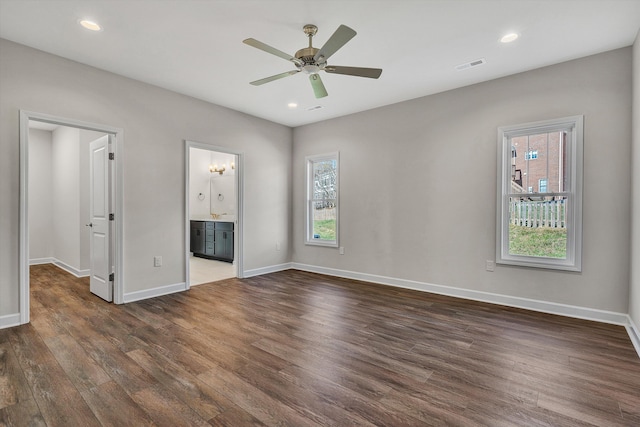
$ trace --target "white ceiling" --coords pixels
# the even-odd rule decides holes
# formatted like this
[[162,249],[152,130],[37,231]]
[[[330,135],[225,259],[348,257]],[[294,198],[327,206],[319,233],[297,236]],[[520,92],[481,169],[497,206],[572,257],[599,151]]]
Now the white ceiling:
[[[83,63],[289,126],[298,126],[423,96],[601,52],[631,45],[640,27],[640,0],[310,0],[0,0],[0,37]],[[330,95],[322,99],[315,99],[307,77],[301,73],[257,87],[249,85],[250,81],[295,69],[292,63],[244,44],[242,40],[252,37],[290,54],[308,45],[302,27],[309,22],[320,27],[313,46],[320,48],[341,23],[353,28],[358,34],[328,60],[330,65],[384,68],[379,80],[324,73],[320,74]],[[80,18],[91,18],[105,27],[102,32],[92,33],[77,25]],[[487,64],[457,72],[454,66],[485,57]],[[500,44],[499,37],[508,32],[518,32],[521,38],[510,44]],[[286,107],[289,102],[299,103],[297,110]]]

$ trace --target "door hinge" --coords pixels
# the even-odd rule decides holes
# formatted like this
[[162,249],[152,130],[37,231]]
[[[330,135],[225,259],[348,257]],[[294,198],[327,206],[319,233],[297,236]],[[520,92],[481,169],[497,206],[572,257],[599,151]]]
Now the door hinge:
[[113,153],[109,153],[109,160],[114,160],[115,158],[115,154]]
[[114,281],[114,273],[111,273],[109,276],[109,281],[112,282]]
[[113,213],[110,213],[109,216],[109,220],[112,221],[116,218],[115,217]]

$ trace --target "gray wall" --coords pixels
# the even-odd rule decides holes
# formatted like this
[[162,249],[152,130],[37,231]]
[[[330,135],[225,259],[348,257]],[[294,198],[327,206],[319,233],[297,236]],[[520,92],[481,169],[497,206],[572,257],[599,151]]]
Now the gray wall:
[[52,236],[54,223],[52,212],[53,201],[52,188],[52,131],[30,129],[30,137],[29,156],[30,160],[29,179],[29,217],[30,233],[29,238],[30,260],[44,259],[48,260],[54,256],[54,251],[52,243]]
[[636,326],[640,329],[640,31],[633,46],[633,139],[633,152],[632,163],[633,167],[632,188],[633,192],[632,197],[633,204],[632,209],[632,221],[631,225],[632,235],[631,266],[630,299],[629,297],[629,313]]
[[[0,316],[18,314],[19,182],[19,139],[18,118],[20,109],[123,128],[124,132],[124,274],[125,293],[185,282],[185,265],[184,139],[230,147],[245,154],[245,269],[249,270],[288,262],[290,255],[288,250],[275,251],[275,241],[289,241],[292,130],[286,127],[80,64],[4,40],[0,40],[0,147],[0,159]],[[153,255],[163,255],[163,267],[153,268]]]
[[[320,123],[294,129],[293,182],[293,261],[310,265],[591,308],[627,314],[628,307],[630,259],[629,246],[631,161],[631,47],[597,55]],[[585,116],[583,272],[579,273],[500,266],[493,272],[485,272],[485,260],[495,260],[496,176],[496,152],[497,126],[579,115]],[[340,150],[340,245],[346,249],[341,256],[337,249],[303,245],[305,197],[304,156]]]
[[53,229],[52,241],[55,258],[65,264],[79,270],[80,266],[80,185],[81,181],[80,174],[80,158],[79,129],[61,126],[52,132],[53,136],[52,143],[52,194],[54,195],[52,203]]

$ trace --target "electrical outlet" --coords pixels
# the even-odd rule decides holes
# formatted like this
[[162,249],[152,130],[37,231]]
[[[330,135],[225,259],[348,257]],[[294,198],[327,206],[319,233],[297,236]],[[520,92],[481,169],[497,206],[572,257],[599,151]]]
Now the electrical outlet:
[[154,267],[161,267],[162,265],[162,256],[154,256]]
[[344,255],[345,251],[344,252],[344,247],[339,247],[339,253],[340,255]]
[[495,261],[491,260],[486,260],[486,271],[493,272],[495,269]]
[[281,250],[281,246],[280,242],[276,242],[276,251],[280,251]]

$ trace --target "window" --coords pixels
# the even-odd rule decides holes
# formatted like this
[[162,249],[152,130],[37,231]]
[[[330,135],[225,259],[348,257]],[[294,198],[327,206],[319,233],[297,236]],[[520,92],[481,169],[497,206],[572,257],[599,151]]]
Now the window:
[[312,156],[306,158],[307,176],[306,242],[307,244],[338,247],[338,193],[338,179],[339,163],[338,152],[326,155]]
[[534,160],[538,158],[538,152],[537,150],[533,150],[525,153],[525,160]]
[[[581,271],[582,211],[583,116],[575,116],[561,119],[503,127],[498,128],[498,176],[496,262],[502,264]],[[537,162],[528,162],[535,158]]]
[[539,178],[539,183],[538,188],[539,188],[538,192],[541,193],[546,193],[547,191],[547,179],[541,178],[540,180]]

